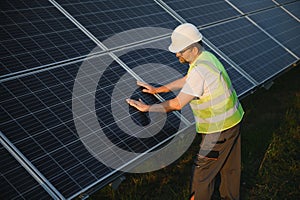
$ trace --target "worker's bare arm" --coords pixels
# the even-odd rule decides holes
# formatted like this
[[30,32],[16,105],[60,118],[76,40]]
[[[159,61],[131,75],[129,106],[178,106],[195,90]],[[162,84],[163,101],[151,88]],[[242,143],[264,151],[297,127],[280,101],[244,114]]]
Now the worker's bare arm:
[[163,86],[161,87],[164,87],[168,89],[168,91],[166,92],[178,90],[182,88],[184,85],[186,80],[186,76],[183,77],[174,81]]
[[186,76],[183,77],[174,81],[163,86],[158,87],[154,87],[146,83],[139,81],[137,81],[137,85],[144,87],[143,92],[151,94],[163,93],[177,90],[181,89],[185,83],[186,77]]
[[127,99],[127,103],[131,106],[135,107],[137,109],[142,112],[168,112],[176,110],[180,110],[188,103],[194,98],[194,96],[180,92],[177,97],[174,98],[166,101],[159,104],[148,105],[141,101],[142,100],[137,101],[132,99]]

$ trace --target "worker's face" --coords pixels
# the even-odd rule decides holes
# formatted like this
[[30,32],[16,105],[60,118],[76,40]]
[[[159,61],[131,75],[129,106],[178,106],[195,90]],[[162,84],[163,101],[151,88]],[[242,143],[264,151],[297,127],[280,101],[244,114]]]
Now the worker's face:
[[176,53],[176,57],[178,58],[180,63],[184,64],[185,63],[190,63],[194,60],[193,57],[194,57],[192,51],[193,48],[192,47],[188,47],[186,48],[181,51]]

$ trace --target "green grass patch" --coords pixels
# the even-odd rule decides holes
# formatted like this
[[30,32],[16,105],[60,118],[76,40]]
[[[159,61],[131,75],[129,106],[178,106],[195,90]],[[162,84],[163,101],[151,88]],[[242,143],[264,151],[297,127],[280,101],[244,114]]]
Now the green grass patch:
[[283,123],[277,131],[273,135],[272,140],[268,148],[260,165],[259,170],[257,181],[255,185],[248,194],[253,199],[292,199],[290,200],[298,199],[300,195],[300,161],[299,156],[300,134],[300,129],[299,106],[298,110],[291,108],[286,112],[286,116]]
[[295,91],[294,95],[291,95],[291,100],[284,102],[287,104],[288,109],[284,112],[283,119],[279,124],[280,124],[279,128],[274,131],[270,142],[258,169],[257,181],[253,187],[249,192],[249,199],[278,199],[282,200],[287,199],[293,200],[299,198],[300,194],[300,158],[299,154],[300,138],[300,95],[299,82],[297,79],[294,84],[299,84]]

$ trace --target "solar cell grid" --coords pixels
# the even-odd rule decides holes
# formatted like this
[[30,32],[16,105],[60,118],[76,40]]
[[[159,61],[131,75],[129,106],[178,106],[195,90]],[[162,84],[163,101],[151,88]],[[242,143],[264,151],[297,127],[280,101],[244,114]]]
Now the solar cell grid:
[[[68,1],[61,1],[59,0],[58,3],[101,42],[117,33],[143,27],[155,27],[168,28],[172,29],[180,24],[167,13],[157,4],[153,1],[149,0],[144,0],[124,1],[120,0],[114,1],[82,1],[78,2]],[[154,35],[150,35],[145,31],[140,39],[136,34],[133,40],[138,41],[148,36],[148,39],[155,36]],[[109,44],[112,48],[117,46],[113,44]],[[127,39],[127,45],[130,43]],[[159,32],[156,36],[160,36]]]
[[222,0],[205,0],[200,3],[196,1],[190,0],[162,0],[166,3],[177,13],[182,17],[188,22],[195,24],[197,26],[204,26],[210,24],[215,23],[232,18],[239,16],[240,14],[229,5],[229,4]]
[[294,16],[295,16],[297,21],[300,22],[300,1],[298,1],[282,6],[286,9]]
[[[107,136],[107,133],[113,133],[109,135],[111,141],[125,149],[129,149],[132,151],[136,151],[140,152],[142,149],[146,150],[157,143],[159,140],[155,138],[146,139],[142,139],[138,140],[134,135],[133,137],[116,126],[115,121],[121,124],[126,124],[127,129],[129,128],[133,134],[138,128],[135,124],[131,122],[130,115],[128,115],[128,111],[127,104],[124,108],[125,99],[130,97],[137,89],[136,80],[131,76],[121,67],[115,64],[113,64],[103,71],[103,74],[99,81],[98,87],[96,93],[96,112],[99,122],[103,129],[103,131]],[[146,129],[139,127],[139,129],[150,135],[151,130],[151,126]],[[174,131],[169,131],[169,133],[161,132],[161,135],[165,135],[167,137],[175,133],[178,129]],[[86,121],[89,128],[94,126],[88,121]],[[171,121],[179,119],[176,117],[170,117]],[[169,124],[169,129],[173,127],[173,125]],[[94,127],[96,129],[93,131],[97,132],[97,127]],[[133,70],[135,66],[130,66]],[[88,115],[91,113],[86,113],[84,115]],[[129,55],[125,55],[125,59]],[[135,144],[140,143],[140,146]],[[119,156],[123,158],[122,154]],[[141,91],[137,92],[141,94]],[[87,142],[93,142],[92,140]],[[120,58],[123,59],[122,55]],[[110,105],[110,100],[112,102]],[[145,100],[147,101],[147,97]]]
[[280,8],[274,8],[276,9],[267,10],[263,12],[258,13],[254,15],[250,15],[250,18],[254,20],[257,24],[270,34],[282,44],[287,48],[290,50],[299,57],[300,57],[300,23],[298,22],[287,13],[283,10]]
[[[129,128],[131,132],[136,131],[135,135],[130,135],[118,127],[123,123],[128,129],[128,122],[133,120],[128,113],[128,106],[125,100],[133,94],[122,90],[127,88],[132,92],[136,90],[135,79],[108,56],[103,56],[99,59],[90,59],[89,64],[93,69],[95,74],[85,72],[80,66],[81,62],[73,65],[68,65],[50,70],[36,73],[17,79],[20,86],[26,89],[26,94],[22,91],[5,95],[14,90],[16,80],[5,81],[1,85],[4,95],[10,98],[1,102],[1,109],[8,114],[1,123],[1,128],[7,137],[65,197],[69,197],[111,172],[110,168],[106,167],[93,156],[87,149],[94,146],[99,152],[95,152],[105,158],[107,147],[99,145],[102,139],[95,141],[100,128],[111,142],[120,148],[129,151],[143,152],[153,147],[179,130],[180,120],[176,115],[170,114],[167,119],[168,123],[164,124],[164,130],[151,138],[145,138],[139,139],[138,134],[151,135],[151,131],[155,131],[164,121],[160,119],[149,127],[145,127],[132,123],[136,129]],[[80,83],[80,96],[75,96],[79,101],[92,98],[92,94],[96,94],[91,106],[95,106],[95,111],[91,110],[89,106],[81,108],[81,116],[76,116],[80,121],[83,116],[88,122],[83,121],[83,128],[90,131],[84,135],[80,135],[78,128],[74,126],[72,110],[72,90],[74,86],[74,80],[79,69],[84,75],[75,80]],[[115,157],[107,157],[112,162],[116,162],[119,166],[126,165],[129,158],[134,159],[122,151],[113,151],[114,154],[119,154],[119,160]],[[96,177],[83,163],[91,161],[98,162],[102,167],[103,174]],[[119,119],[112,115],[113,107],[119,107],[118,112],[126,114],[125,118]],[[112,63],[107,69],[103,68],[105,58]],[[98,125],[93,124],[94,120],[89,118],[96,112]],[[78,171],[87,179],[78,177]],[[97,89],[96,93],[91,92],[93,87]],[[131,111],[133,116],[137,111]],[[101,69],[105,70],[101,76]],[[117,84],[123,86],[118,89]],[[153,101],[153,97],[147,100]],[[113,98],[116,94],[118,99]],[[99,166],[94,166],[99,170]],[[122,75],[126,78],[121,79]]]
[[1,154],[0,163],[0,199],[19,199],[21,198],[26,199],[50,199],[51,197],[42,187],[20,164],[1,144],[0,149],[0,156]]
[[1,65],[0,76],[50,64],[87,55],[96,45],[78,29],[53,6],[47,1],[44,0],[40,1],[13,1],[15,2],[7,1],[1,4],[1,60]]
[[[146,69],[138,75],[145,78],[149,80],[149,82],[154,80],[162,84],[166,84],[168,81],[172,81],[184,76],[187,73],[188,65],[184,65],[180,64],[178,60],[174,54],[166,50],[169,44],[169,39],[165,39],[157,41],[150,44],[146,44],[148,45],[142,44],[141,46],[124,51],[131,51],[125,55],[120,57],[122,61],[131,68],[138,67],[136,66],[141,66]],[[161,67],[165,66],[165,70],[172,76],[167,77],[156,69],[157,65],[161,65]],[[123,51],[119,51],[114,53],[118,56],[124,53]],[[178,71],[178,74],[171,74],[172,70]]]
[[[290,3],[296,1],[294,0],[271,0],[274,1],[280,4],[285,4]],[[297,1],[299,0],[295,0]]]
[[245,1],[233,0],[229,0],[230,4],[231,3],[243,12],[246,13],[252,12],[256,12],[261,10],[266,9],[273,7],[275,7],[275,4],[270,0],[259,0]]
[[[24,77],[19,80],[22,86],[26,88],[30,91],[27,95],[20,92],[21,96],[16,96],[8,101],[19,110],[18,112],[12,108],[5,111],[12,113],[16,112],[24,113],[19,116],[14,116],[13,119],[8,118],[1,122],[1,129],[8,134],[6,135],[14,144],[42,173],[51,183],[67,197],[77,191],[81,190],[86,184],[72,178],[74,171],[73,167],[82,172],[86,172],[86,177],[90,180],[90,184],[95,181],[92,174],[87,171],[84,171],[85,167],[68,148],[68,145],[71,145],[77,141],[78,137],[73,123],[71,123],[73,118],[71,110],[71,106],[72,88],[74,81],[72,77],[70,68],[74,67],[78,69],[78,66],[68,66],[66,70],[61,68],[47,71],[35,74],[30,77]],[[80,154],[85,154],[85,148],[80,142],[76,144]],[[7,89],[4,93],[14,89],[9,85],[15,80],[1,84]],[[39,93],[50,98],[39,99]],[[3,110],[8,108],[6,104],[0,103]],[[50,106],[43,103],[51,100]],[[86,160],[92,159],[92,156],[83,158]],[[15,126],[13,130],[9,127],[12,125]],[[104,168],[101,163],[97,164]],[[51,96],[57,97],[53,100]],[[40,106],[36,107],[38,101]],[[53,75],[57,75],[54,79]],[[108,170],[105,166],[104,169]]]
[[202,30],[204,36],[228,56],[260,84],[267,80],[272,76],[287,67],[296,60],[295,58],[258,28],[248,20],[243,18],[216,25]]

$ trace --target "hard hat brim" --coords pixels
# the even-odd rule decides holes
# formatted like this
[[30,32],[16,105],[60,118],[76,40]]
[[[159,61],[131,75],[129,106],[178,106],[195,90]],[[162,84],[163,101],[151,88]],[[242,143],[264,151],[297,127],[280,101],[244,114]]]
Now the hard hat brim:
[[177,53],[181,51],[190,45],[197,42],[201,41],[202,38],[199,38],[199,39],[192,41],[188,41],[184,43],[182,43],[179,45],[174,45],[174,43],[171,43],[169,47],[168,46],[169,51],[173,53]]

